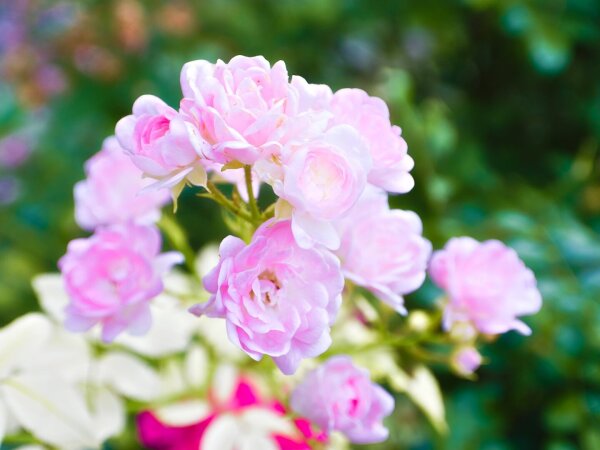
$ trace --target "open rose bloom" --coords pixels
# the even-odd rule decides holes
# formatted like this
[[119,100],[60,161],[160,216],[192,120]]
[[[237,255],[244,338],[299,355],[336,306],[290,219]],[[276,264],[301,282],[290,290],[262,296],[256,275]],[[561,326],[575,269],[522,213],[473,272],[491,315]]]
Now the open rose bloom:
[[259,159],[279,150],[282,125],[286,120],[286,98],[288,94],[288,74],[284,63],[280,61],[272,66],[262,57],[252,57],[236,56],[228,63],[219,60],[215,65],[203,60],[190,62],[184,65],[181,74],[181,84],[186,106],[198,119],[202,134],[211,145],[204,154],[208,160],[224,164],[235,161],[245,164],[252,164]]
[[371,97],[365,92],[359,89],[341,89],[335,93],[331,101],[331,109],[333,113],[334,123],[344,123],[353,125],[362,136],[367,144],[373,164],[372,169],[369,174],[369,182],[378,187],[390,192],[399,193],[409,192],[414,187],[414,180],[409,173],[414,166],[414,162],[407,152],[407,143],[401,136],[400,128],[391,124],[388,107],[382,99],[375,97]]
[[229,339],[256,360],[260,360],[263,355],[271,356],[279,368],[286,374],[294,373],[303,358],[315,357],[324,352],[331,344],[330,327],[335,320],[341,301],[341,293],[344,283],[338,260],[324,249],[303,249],[296,244],[289,221],[268,221],[257,230],[250,244],[246,245],[242,240],[231,236],[225,239],[220,246],[220,261],[216,268],[204,278],[206,290],[212,294],[208,303],[196,306],[191,310],[196,314],[225,318]]
[[206,183],[206,171],[200,160],[201,153],[208,145],[198,133],[194,118],[179,112],[170,107],[157,97],[146,95],[137,99],[133,106],[133,114],[121,119],[117,124],[115,133],[121,145],[127,152],[136,166],[146,175],[160,181],[154,184],[155,188],[172,188],[177,196],[185,181],[201,186]]
[[532,314],[540,310],[542,301],[540,293],[537,288],[534,275],[519,258],[516,252],[498,241],[492,240],[481,243],[469,237],[452,238],[443,250],[437,252],[433,255],[430,267],[430,273],[434,282],[448,293],[448,301],[444,314],[444,324],[449,329],[455,322],[471,322],[481,333],[494,334],[503,333],[513,329],[523,334],[531,334],[531,329],[517,317]]
[[[58,265],[62,274],[37,277],[34,286],[46,315],[26,316],[0,331],[0,381],[0,445],[5,435],[29,433],[42,443],[66,450],[98,449],[109,437],[117,445],[126,424],[136,422],[139,445],[152,450],[336,450],[385,441],[403,421],[393,416],[396,392],[411,400],[441,435],[447,431],[441,388],[427,365],[432,361],[448,364],[458,375],[471,379],[484,360],[479,351],[488,335],[516,330],[526,335],[532,331],[519,318],[539,311],[542,300],[533,274],[513,250],[498,241],[479,242],[467,237],[450,239],[444,249],[434,252],[425,232],[431,225],[415,212],[390,207],[389,194],[409,194],[414,184],[409,148],[384,101],[359,89],[332,90],[289,74],[283,61],[272,64],[262,57],[235,56],[228,62],[193,61],[184,65],[180,75],[182,97],[175,108],[153,95],[142,95],[133,103],[132,112],[117,123],[115,133],[85,165],[86,178],[75,186],[75,214],[78,225],[92,235],[72,240]],[[230,234],[197,253],[174,217],[160,213],[170,193],[175,201],[184,188],[192,195],[213,200],[221,209]],[[435,299],[428,290],[414,299],[410,296],[422,286],[428,273],[445,294]],[[415,310],[415,300],[433,307]]]
[[350,358],[346,356],[337,356],[330,359],[321,366],[308,374],[304,380],[296,388],[291,397],[291,404],[293,409],[300,414],[304,415],[318,425],[327,432],[335,430],[342,432],[349,438],[351,442],[362,444],[380,442],[386,439],[389,433],[382,423],[383,418],[391,414],[394,408],[394,398],[382,388],[371,381],[367,371],[354,366]]
[[406,313],[403,295],[411,293],[420,287],[425,280],[427,265],[431,252],[431,243],[422,237],[422,224],[418,215],[413,212],[389,208],[387,197],[383,191],[372,188],[365,192],[351,212],[335,223],[336,227],[341,237],[341,246],[336,253],[340,258],[345,277],[358,285],[367,288],[400,313]]
[[69,245],[67,253],[59,262],[66,290],[70,296],[72,302],[66,307],[67,315],[65,326],[72,331],[85,331],[99,322],[102,326],[102,336],[105,341],[111,341],[120,333],[126,329],[133,334],[145,334],[151,326],[150,301],[163,291],[162,277],[173,265],[182,262],[181,254],[174,252],[159,254],[161,242],[160,235],[155,228],[135,225],[115,225],[110,227],[98,229],[91,238],[73,240]]

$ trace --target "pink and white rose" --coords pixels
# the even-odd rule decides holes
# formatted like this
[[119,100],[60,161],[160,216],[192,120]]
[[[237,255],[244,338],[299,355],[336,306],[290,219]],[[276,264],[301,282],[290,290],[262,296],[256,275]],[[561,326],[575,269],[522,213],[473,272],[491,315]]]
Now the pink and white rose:
[[384,418],[393,412],[395,402],[392,396],[381,387],[371,381],[368,370],[356,367],[348,356],[341,355],[332,357],[319,367],[308,374],[291,394],[291,406],[294,411],[304,416],[327,432],[338,431],[346,435],[351,442],[361,444],[381,442],[387,439],[389,432],[382,422]]
[[333,114],[332,124],[347,124],[353,126],[360,134],[366,143],[374,165],[368,175],[368,182],[389,192],[400,193],[405,193],[411,190],[415,184],[410,172],[414,166],[414,162],[407,152],[407,144],[401,136],[401,129],[397,126],[393,126],[390,122],[388,107],[384,101],[377,97],[372,97],[362,90],[358,89],[341,89],[334,94],[329,108]]
[[260,360],[264,354],[271,356],[284,374],[293,374],[303,358],[317,357],[331,345],[330,328],[339,310],[344,281],[337,258],[325,249],[318,248],[302,249],[295,243],[290,221],[278,221],[270,220],[263,224],[255,233],[248,246],[241,239],[231,236],[226,237],[220,245],[220,262],[204,279],[205,287],[212,295],[208,303],[192,307],[193,314],[225,318],[229,339],[255,360]]
[[301,247],[306,248],[319,243],[331,249],[339,248],[340,240],[332,221],[341,217],[353,207],[367,185],[367,177],[371,164],[368,152],[358,133],[351,126],[341,125],[328,130],[322,137],[285,150],[282,166],[282,180],[274,182],[273,189],[277,195],[292,206],[292,229],[297,242]]
[[366,190],[356,205],[344,218],[336,222],[336,227],[341,236],[341,245],[336,254],[340,257],[345,277],[358,285],[368,289],[399,312],[406,313],[402,296],[418,289],[425,280],[428,260],[431,254],[431,243],[422,236],[422,222],[415,212],[389,208],[387,196],[383,191],[371,187]]
[[515,251],[496,240],[479,242],[469,237],[450,238],[443,250],[434,252],[430,265],[429,273],[433,281],[449,295],[444,314],[444,327],[449,330],[455,323],[468,322],[483,333],[496,334],[514,330],[527,335],[531,333],[531,329],[516,317],[535,313],[540,310],[542,303],[541,295],[536,286],[536,280],[532,271],[526,267]]
[[160,254],[161,236],[155,227],[126,224],[97,229],[91,237],[73,240],[69,243],[67,253],[59,261],[65,288],[70,298],[70,302],[66,309],[65,327],[74,332],[86,331],[98,323],[102,326],[102,339],[107,342],[111,341],[120,333],[127,329],[131,335],[144,335],[151,326],[150,300],[162,292],[163,288],[161,277],[175,264],[182,262],[182,257],[177,251]]
[[199,125],[194,117],[188,115],[183,112],[178,112],[156,97],[149,95],[143,95],[137,99],[133,106],[133,114],[123,118],[116,124],[116,135],[121,145],[130,156],[135,165],[147,176],[161,181],[155,187],[167,187],[173,189],[176,198],[186,180],[192,184],[202,186],[206,183],[206,172],[201,162],[201,156],[209,146],[198,133]]
[[77,183],[74,188],[75,206],[75,217],[77,222],[83,229],[92,230],[99,226],[130,222],[135,222],[141,224],[150,224],[159,219],[161,207],[169,201],[169,194],[167,189],[140,193],[152,181],[142,178],[142,173],[125,153],[114,136],[105,139],[101,150],[85,163],[86,179]]

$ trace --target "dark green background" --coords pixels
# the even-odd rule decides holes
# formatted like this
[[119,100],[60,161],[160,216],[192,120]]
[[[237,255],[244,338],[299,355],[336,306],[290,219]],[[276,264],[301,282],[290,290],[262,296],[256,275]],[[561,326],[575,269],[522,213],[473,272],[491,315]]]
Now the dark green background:
[[[137,29],[118,20],[118,1],[70,2],[83,24],[37,27],[35,7],[31,14],[30,41],[64,69],[70,84],[65,92],[43,102],[43,115],[33,115],[34,108],[21,92],[30,80],[4,77],[0,94],[0,133],[9,134],[32,121],[43,121],[31,160],[14,172],[23,182],[23,195],[13,205],[0,207],[0,321],[4,323],[36,306],[29,282],[35,273],[53,271],[69,240],[82,234],[73,223],[72,185],[83,176],[82,163],[97,150],[118,119],[129,112],[137,95],[151,92],[176,107],[180,95],[178,82],[181,65],[191,59],[227,60],[235,54],[263,55],[272,62],[283,58],[290,73],[337,88],[360,87],[387,100],[395,123],[401,126],[415,162],[416,188],[409,194],[392,199],[394,206],[416,210],[424,221],[426,234],[439,249],[450,236],[470,235],[479,239],[498,238],[513,246],[536,273],[545,302],[542,312],[527,320],[534,330],[532,338],[510,333],[483,350],[490,363],[481,369],[478,383],[460,380],[439,368],[451,431],[448,437],[437,437],[420,413],[401,399],[390,425],[393,429],[390,441],[372,449],[546,449],[551,450],[600,449],[600,3],[596,0],[541,0],[401,1],[301,0],[251,1],[215,0],[170,2],[186,19],[174,26],[163,1],[124,2],[137,8],[141,45],[127,45],[122,28]],[[219,214],[208,202],[185,192],[179,213],[195,248],[223,236],[224,230]],[[100,50],[100,66],[90,69],[75,62],[79,47],[84,44]],[[437,293],[428,283],[418,294],[409,297],[408,306],[431,302]],[[56,3],[39,1],[39,11]]]

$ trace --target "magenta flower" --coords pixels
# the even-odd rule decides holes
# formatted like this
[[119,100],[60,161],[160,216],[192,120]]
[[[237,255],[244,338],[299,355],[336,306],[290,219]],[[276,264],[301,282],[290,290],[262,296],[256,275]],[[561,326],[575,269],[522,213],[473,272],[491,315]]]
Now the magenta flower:
[[156,187],[179,187],[175,191],[176,195],[186,179],[192,184],[203,186],[206,182],[206,172],[200,161],[200,157],[209,145],[198,135],[198,125],[193,117],[178,112],[164,103],[161,99],[150,95],[143,95],[137,99],[133,106],[133,114],[123,118],[116,124],[116,135],[121,145],[129,154],[133,162],[146,176],[162,181]]
[[296,387],[291,396],[291,406],[294,411],[306,417],[327,432],[339,431],[346,435],[351,442],[361,444],[381,442],[387,439],[389,433],[382,423],[383,418],[391,414],[394,408],[394,398],[377,384],[371,382],[368,371],[354,366],[350,358],[346,356],[334,356],[319,367],[308,374],[302,382]]
[[536,280],[533,272],[526,267],[515,251],[496,240],[490,240],[481,243],[469,237],[461,237],[449,240],[444,249],[434,252],[429,268],[430,275],[434,282],[448,293],[448,301],[444,314],[444,326],[449,330],[454,323],[469,322],[481,332],[491,334],[503,333],[513,329],[527,335],[531,333],[531,329],[516,316],[538,313],[542,303],[541,295],[536,286]]
[[144,411],[137,416],[136,422],[139,439],[144,448],[151,450],[233,450],[241,448],[250,448],[258,450],[310,450],[309,440],[324,442],[325,436],[315,433],[307,419],[298,418],[293,421],[287,418],[285,408],[280,403],[260,398],[256,388],[248,379],[239,378],[230,397],[219,401],[212,391],[208,394],[209,410],[208,415],[190,423],[176,424],[165,423],[156,412]]
[[370,183],[387,191],[397,193],[405,193],[411,190],[414,185],[414,180],[409,173],[414,165],[414,161],[407,153],[407,144],[401,136],[401,131],[399,127],[391,125],[388,108],[384,101],[377,97],[371,97],[365,92],[359,89],[341,89],[334,94],[330,106],[333,116],[332,123],[337,124],[349,124],[356,128],[366,143],[373,162],[373,166],[368,177]]
[[70,298],[70,303],[66,309],[67,316],[65,326],[72,331],[86,331],[99,322],[102,327],[102,339],[107,342],[112,341],[118,334],[127,329],[133,335],[143,335],[149,328],[151,324],[149,301],[160,293],[163,289],[161,278],[173,265],[182,262],[182,256],[176,252],[160,254],[161,238],[157,228],[129,224],[97,229],[94,235],[88,238],[74,240],[69,243],[67,253],[59,261],[59,266],[62,272],[65,288]]
[[213,417],[212,416],[199,422],[183,425],[172,425],[164,423],[153,412],[148,410],[138,414],[136,418],[136,426],[139,440],[145,449],[152,450],[199,450],[202,436]]
[[74,188],[75,204],[75,217],[77,222],[83,229],[92,230],[99,226],[130,222],[135,222],[141,224],[151,224],[160,218],[160,209],[169,199],[169,194],[167,190],[159,190],[140,193],[142,189],[148,185],[149,179],[142,179],[142,172],[132,162],[120,146],[116,138],[112,136],[105,140],[101,150],[86,162],[85,169],[87,178],[77,183]]
[[181,75],[181,85],[184,96],[183,106],[197,116],[201,125],[200,133],[212,145],[204,155],[213,162],[225,164],[235,161],[245,164],[252,164],[260,158],[278,151],[281,146],[279,141],[286,122],[286,100],[289,88],[288,75],[284,62],[280,61],[271,67],[268,61],[261,56],[252,57],[236,56],[227,63],[220,60],[215,64],[202,60],[189,62],[184,65]]
[[368,289],[399,312],[406,313],[402,296],[414,291],[422,285],[426,275],[427,265],[431,252],[431,243],[422,236],[422,224],[420,218],[413,212],[389,208],[386,193],[380,190],[369,187],[348,215],[335,224],[341,235],[341,247],[336,253],[341,259],[343,272],[348,279],[359,285]]
[[292,234],[290,221],[277,221],[270,220],[262,225],[255,233],[249,246],[237,237],[227,236],[220,245],[220,262],[204,279],[204,286],[213,295],[206,304],[195,306],[192,310],[193,314],[225,318],[229,339],[257,361],[264,355],[270,355],[284,374],[294,373],[303,358],[315,357],[323,353],[331,344],[330,329],[339,309],[344,281],[337,257],[322,248],[301,249],[296,243]]

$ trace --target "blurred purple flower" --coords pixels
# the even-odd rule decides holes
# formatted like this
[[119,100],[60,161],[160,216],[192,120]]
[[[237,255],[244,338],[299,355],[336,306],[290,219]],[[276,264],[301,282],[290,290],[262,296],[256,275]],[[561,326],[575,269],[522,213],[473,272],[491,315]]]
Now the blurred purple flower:
[[19,197],[21,193],[21,184],[20,180],[15,177],[11,176],[5,176],[0,178],[0,206],[5,206],[10,204],[16,201]]
[[15,134],[11,134],[0,140],[0,167],[11,168],[15,168],[22,165],[29,158],[32,149],[28,141],[23,137]]

